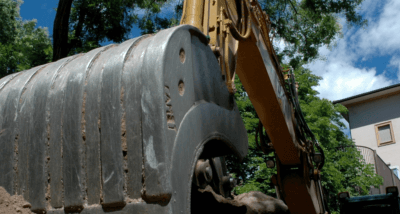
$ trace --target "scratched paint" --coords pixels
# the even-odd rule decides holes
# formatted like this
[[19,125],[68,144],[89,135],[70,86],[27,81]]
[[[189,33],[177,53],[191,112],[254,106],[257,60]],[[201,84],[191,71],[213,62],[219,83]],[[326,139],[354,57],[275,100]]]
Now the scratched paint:
[[149,164],[151,168],[156,169],[156,168],[158,165],[157,160],[155,154],[153,143],[153,136],[150,136],[148,140],[148,143],[146,149],[146,156],[148,163]]

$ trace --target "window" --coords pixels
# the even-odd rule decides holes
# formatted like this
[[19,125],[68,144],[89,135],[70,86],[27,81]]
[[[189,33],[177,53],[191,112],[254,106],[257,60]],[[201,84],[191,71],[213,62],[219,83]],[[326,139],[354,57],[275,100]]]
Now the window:
[[397,177],[398,178],[400,179],[400,177],[399,166],[390,166],[389,168],[393,171],[393,175],[394,173]]
[[377,138],[378,146],[381,146],[389,144],[395,143],[395,140],[393,132],[392,124],[389,120],[389,122],[387,122],[375,125],[376,136]]

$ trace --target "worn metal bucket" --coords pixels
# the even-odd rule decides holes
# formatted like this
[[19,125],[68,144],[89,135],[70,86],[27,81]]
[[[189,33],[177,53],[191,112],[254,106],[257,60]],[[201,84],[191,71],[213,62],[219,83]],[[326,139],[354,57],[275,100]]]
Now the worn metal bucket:
[[195,163],[206,147],[214,157],[234,153],[241,159],[246,155],[248,146],[246,131],[233,98],[229,94],[221,75],[218,62],[207,43],[205,36],[193,27],[184,25],[161,31],[154,35],[149,35],[129,40],[121,44],[107,46],[4,77],[0,81],[0,184],[12,195],[21,195],[32,205],[31,210],[36,212],[59,213],[70,212],[93,213],[113,212],[130,213],[190,213],[190,194]]

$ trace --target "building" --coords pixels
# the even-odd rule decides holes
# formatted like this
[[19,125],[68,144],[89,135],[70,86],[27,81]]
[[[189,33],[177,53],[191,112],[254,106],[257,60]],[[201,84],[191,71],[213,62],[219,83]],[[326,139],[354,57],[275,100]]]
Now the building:
[[[334,101],[334,104],[339,103],[343,105],[348,109],[348,113],[344,117],[349,122],[351,137],[363,155],[367,163],[374,164],[378,174],[384,173],[382,167],[387,168],[386,165],[392,169],[391,174],[396,175],[400,178],[399,170],[400,162],[400,84],[390,86],[340,100]],[[383,163],[378,164],[377,159]],[[388,173],[388,182],[390,181]],[[398,182],[397,179],[394,183]]]

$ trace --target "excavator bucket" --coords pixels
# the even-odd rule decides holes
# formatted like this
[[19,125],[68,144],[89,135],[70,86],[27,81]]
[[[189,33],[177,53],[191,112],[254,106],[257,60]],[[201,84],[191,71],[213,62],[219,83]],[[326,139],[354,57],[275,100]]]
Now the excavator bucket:
[[4,77],[0,81],[0,184],[10,195],[22,195],[31,205],[31,210],[37,213],[62,213],[66,212],[97,213],[113,212],[124,213],[190,213],[192,180],[196,163],[202,154],[212,158],[234,153],[240,160],[246,155],[248,147],[246,131],[233,97],[226,88],[216,57],[208,46],[206,37],[197,29],[186,24],[176,27],[161,31],[154,35],[147,35],[118,44],[95,49],[87,53],[73,56]]

